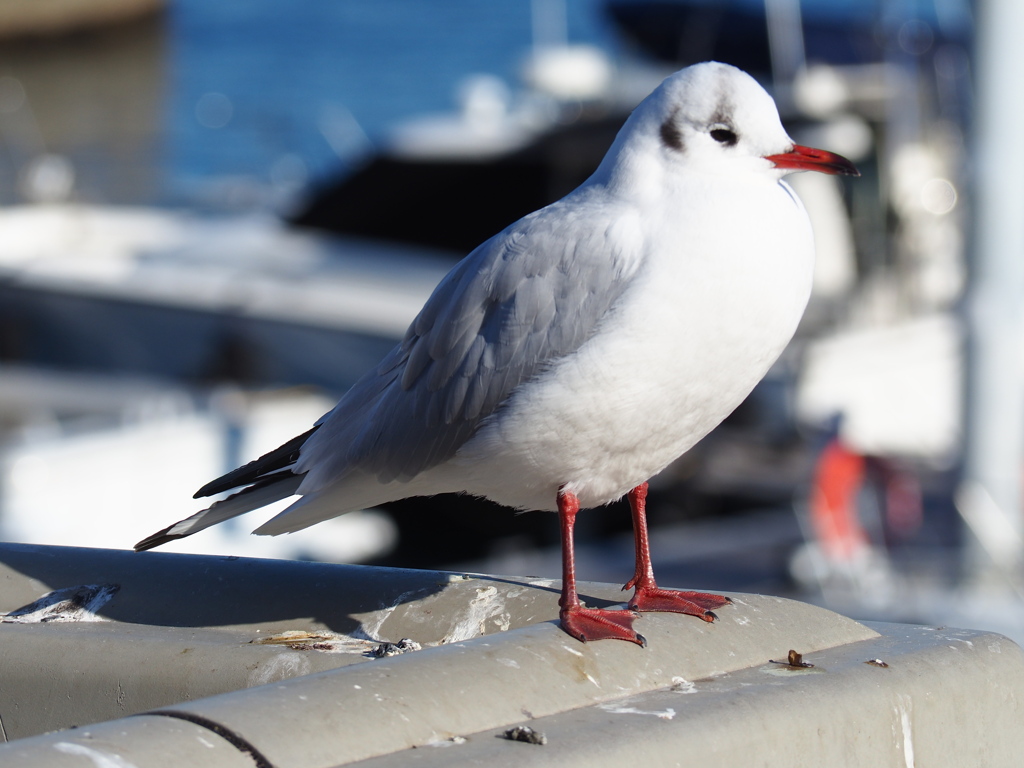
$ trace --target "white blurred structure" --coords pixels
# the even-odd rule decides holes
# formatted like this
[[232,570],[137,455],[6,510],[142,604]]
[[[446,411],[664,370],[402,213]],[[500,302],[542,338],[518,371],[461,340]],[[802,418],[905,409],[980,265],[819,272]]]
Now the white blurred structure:
[[[141,384],[135,398],[125,398],[120,420],[103,427],[61,429],[57,424],[30,424],[0,452],[0,539],[17,542],[127,549],[141,538],[185,515],[207,506],[210,500],[190,500],[197,488],[240,462],[251,460],[306,429],[334,404],[324,396],[291,392],[249,397],[236,392],[215,399],[213,409],[193,410],[185,393]],[[280,537],[252,537],[248,533],[273,514],[275,509],[267,508],[255,514],[164,547],[168,551],[280,558],[306,558],[345,562],[360,561],[386,551],[394,542],[396,530],[389,518],[378,512],[353,513],[307,531]],[[96,378],[77,377],[82,390],[105,383]],[[125,395],[128,385],[107,381]],[[98,405],[92,398],[94,416]]]
[[839,433],[845,445],[866,455],[910,457],[946,467],[954,460],[962,438],[961,410],[962,398],[962,333],[955,316],[939,314],[885,326],[846,330],[809,343],[798,387],[796,407],[799,418],[808,423],[824,425],[837,414],[843,415]]
[[[967,309],[971,343],[970,395],[964,486],[958,498],[963,516],[975,533],[968,559],[976,582],[991,591],[992,584],[1011,582],[1019,596],[1024,594],[1024,506],[1021,483],[1024,460],[1024,215],[1024,187],[1019,180],[1024,167],[1024,148],[1019,129],[1024,123],[1024,93],[1019,86],[1019,74],[1024,68],[1024,53],[1018,31],[1024,27],[1024,5],[1016,0],[987,0],[980,4],[976,46],[978,99],[975,152],[976,194],[973,207],[974,271]],[[992,547],[983,529],[1010,531],[1015,547]]]
[[[166,210],[78,205],[17,206],[0,211],[0,279],[9,297],[44,296],[46,306],[69,307],[59,342],[80,346],[127,343],[132,349],[148,345],[146,360],[170,356],[188,343],[214,354],[221,327],[213,321],[200,328],[173,325],[173,313],[143,329],[130,325],[139,315],[120,314],[122,307],[164,308],[253,328],[250,335],[283,360],[314,358],[315,369],[337,375],[336,387],[378,359],[366,338],[386,347],[398,339],[453,261],[436,251],[349,238],[331,238],[290,230],[270,216],[204,217]],[[190,498],[207,481],[307,430],[334,403],[336,398],[286,390],[283,395],[216,393],[208,405],[197,391],[138,374],[92,374],[0,366],[0,537],[10,541],[120,548],[132,546],[138,539],[208,504]],[[247,536],[262,520],[246,520],[168,547],[182,551],[354,561],[386,551],[397,535],[389,518],[377,513],[358,513],[318,527],[316,532],[271,539]],[[311,328],[320,335],[268,335],[267,328]],[[315,338],[313,351],[297,345],[305,338]]]
[[12,284],[82,295],[270,319],[400,337],[435,286],[452,265],[452,258],[433,250],[351,238],[329,237],[289,229],[276,218],[265,214],[225,217],[206,217],[163,209],[70,204],[11,207],[0,211],[0,277]]

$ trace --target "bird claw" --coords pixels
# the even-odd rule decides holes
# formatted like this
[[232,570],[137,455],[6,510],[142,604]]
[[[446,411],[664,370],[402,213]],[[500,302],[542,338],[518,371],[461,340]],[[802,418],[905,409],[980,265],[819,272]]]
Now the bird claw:
[[606,639],[620,639],[646,647],[646,638],[634,630],[632,624],[637,615],[631,610],[610,610],[576,607],[560,611],[560,622],[564,631],[582,642]]
[[707,593],[663,589],[655,587],[644,587],[640,586],[627,606],[632,610],[643,612],[672,612],[695,616],[709,623],[715,621],[718,617],[712,610],[733,603],[728,597]]

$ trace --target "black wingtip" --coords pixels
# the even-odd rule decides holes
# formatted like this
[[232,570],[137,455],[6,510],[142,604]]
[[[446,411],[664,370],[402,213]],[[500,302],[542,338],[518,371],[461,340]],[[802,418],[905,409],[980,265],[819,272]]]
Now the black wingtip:
[[193,498],[197,499],[206,497],[254,483],[274,473],[290,467],[298,459],[300,450],[306,441],[320,426],[316,425],[306,432],[293,438],[282,445],[257,459],[222,476],[206,484],[195,493]]
[[167,534],[173,526],[168,527],[152,535],[145,538],[134,545],[134,551],[139,552],[148,550],[157,547],[174,540],[185,537],[179,534]]
[[192,498],[195,499],[205,498],[217,492],[209,489],[220,482],[220,478],[217,479],[208,483],[195,492]]
[[251,463],[230,472],[207,483],[194,493],[192,499],[198,499],[211,496],[244,484],[244,476],[254,462],[249,462]]

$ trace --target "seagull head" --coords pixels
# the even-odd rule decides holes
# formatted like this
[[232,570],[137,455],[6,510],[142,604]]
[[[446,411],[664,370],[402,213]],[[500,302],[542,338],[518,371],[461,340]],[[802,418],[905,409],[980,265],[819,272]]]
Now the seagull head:
[[597,175],[607,180],[646,177],[649,183],[659,176],[659,169],[671,174],[676,168],[718,174],[753,174],[775,179],[795,171],[808,170],[837,175],[860,175],[851,161],[837,154],[796,144],[783,129],[774,100],[750,75],[732,66],[716,62],[707,62],[688,67],[670,76],[636,108],[617,138]]

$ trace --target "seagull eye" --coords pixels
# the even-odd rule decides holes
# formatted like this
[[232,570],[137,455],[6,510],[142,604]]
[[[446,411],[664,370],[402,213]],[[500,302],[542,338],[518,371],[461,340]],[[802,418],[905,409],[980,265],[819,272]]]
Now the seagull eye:
[[738,141],[738,135],[733,131],[726,128],[719,128],[710,131],[711,137],[718,143],[728,146],[734,146]]

